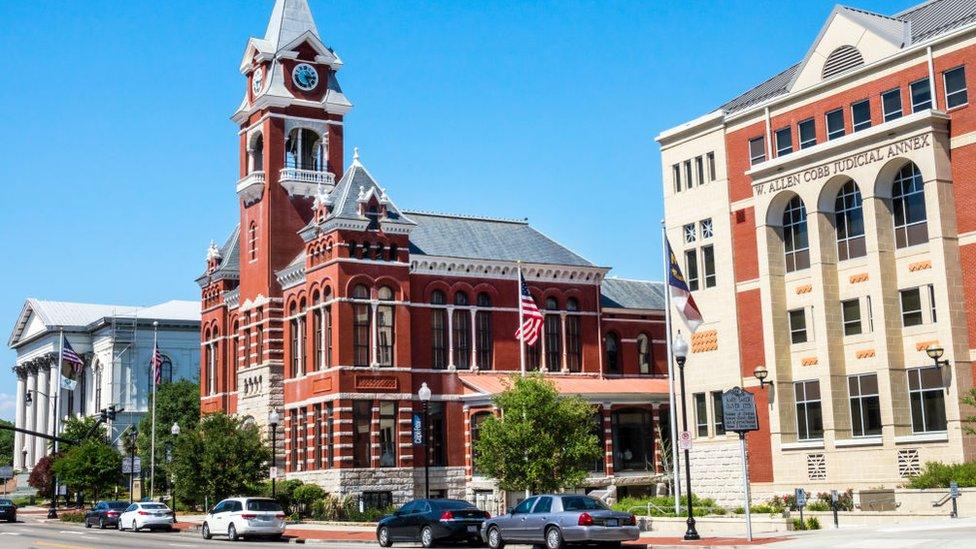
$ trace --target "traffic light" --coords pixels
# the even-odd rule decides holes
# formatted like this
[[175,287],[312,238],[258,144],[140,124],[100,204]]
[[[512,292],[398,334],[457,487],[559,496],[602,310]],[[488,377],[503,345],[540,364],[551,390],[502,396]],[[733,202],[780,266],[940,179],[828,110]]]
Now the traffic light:
[[116,418],[117,411],[115,405],[110,405],[107,410],[107,416],[110,420],[114,421]]

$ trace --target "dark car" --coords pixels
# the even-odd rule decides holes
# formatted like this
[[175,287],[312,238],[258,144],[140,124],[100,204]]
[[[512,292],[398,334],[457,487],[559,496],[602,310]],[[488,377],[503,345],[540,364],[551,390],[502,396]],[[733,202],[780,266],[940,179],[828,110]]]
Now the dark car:
[[0,499],[0,520],[5,520],[8,522],[16,522],[17,518],[17,507],[10,499]]
[[480,531],[482,523],[491,516],[466,501],[446,499],[422,499],[408,502],[393,514],[380,520],[377,527],[377,541],[383,547],[388,547],[394,542],[402,541],[409,542],[419,541],[426,548],[432,547],[438,541],[466,541],[473,546],[481,545]]
[[84,522],[86,528],[90,528],[95,525],[102,529],[109,527],[118,527],[120,514],[130,505],[125,501],[100,501],[96,503],[97,504],[86,512]]

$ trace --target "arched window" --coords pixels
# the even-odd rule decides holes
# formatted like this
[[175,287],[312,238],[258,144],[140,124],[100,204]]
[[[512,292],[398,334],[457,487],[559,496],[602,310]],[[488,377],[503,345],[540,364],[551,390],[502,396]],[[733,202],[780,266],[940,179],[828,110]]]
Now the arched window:
[[447,310],[442,306],[446,304],[445,293],[439,290],[434,290],[431,295],[431,304],[441,306],[430,309],[431,331],[431,348],[432,350],[431,363],[432,368],[439,369],[443,369],[447,367]]
[[315,307],[313,312],[314,332],[313,338],[314,352],[317,370],[323,370],[331,365],[332,337],[332,328],[331,305],[322,305],[331,297],[329,288],[326,288],[321,295],[317,291],[313,297]]
[[558,312],[558,302],[554,297],[548,297],[545,302],[546,308],[549,313],[544,315],[544,333],[546,348],[545,354],[546,364],[546,368],[550,371],[560,371],[562,364],[562,323],[561,316]]
[[255,327],[254,325],[255,338],[256,364],[261,365],[264,360],[264,355],[263,338],[264,334],[263,319],[263,315],[262,311],[258,310],[255,313]]
[[581,317],[578,313],[580,309],[577,298],[568,298],[566,308],[568,312],[565,322],[566,336],[566,357],[567,367],[570,372],[581,372]]
[[807,222],[807,218],[804,204],[799,196],[794,196],[788,203],[783,215],[783,233],[786,267],[786,272],[792,272],[808,268],[810,267]]
[[612,412],[613,455],[615,471],[648,471],[653,470],[653,451],[652,446],[653,434],[650,414],[644,409],[625,409]]
[[237,372],[239,368],[240,344],[239,323],[236,319],[232,326],[232,334],[230,342],[229,357],[229,375],[228,383],[230,391],[237,391]]
[[606,334],[604,341],[604,348],[606,364],[606,371],[610,373],[619,373],[620,369],[619,356],[619,337],[613,332]]
[[251,351],[252,347],[251,334],[251,330],[247,325],[249,321],[248,313],[244,313],[242,319],[242,339],[243,347],[242,351],[243,363],[243,367],[246,368],[252,364]]
[[302,308],[297,308],[295,303],[292,303],[289,308],[289,336],[291,360],[291,377],[301,377],[304,373],[304,363],[303,359],[304,333],[303,327]]
[[471,450],[473,474],[478,475],[479,471],[477,464],[479,453],[477,450],[477,443],[480,437],[480,429],[483,422],[491,416],[491,412],[478,412],[473,415],[470,422],[471,430]]
[[368,220],[367,230],[374,231],[379,230],[380,226],[380,216],[378,208],[375,204],[371,204],[367,209],[365,213],[365,216]]
[[388,303],[384,304],[383,302],[391,302],[394,298],[394,293],[391,288],[384,286],[378,290],[378,299],[382,302],[377,308],[377,315],[376,319],[377,325],[377,361],[380,366],[393,366],[394,337],[394,306]]
[[491,296],[487,293],[483,292],[478,294],[477,299],[477,304],[478,308],[475,318],[475,323],[477,351],[477,365],[479,369],[484,370],[491,369],[492,365],[493,349],[491,300]]
[[263,135],[259,134],[255,139],[251,153],[252,161],[252,171],[263,171],[263,150],[264,146],[263,141]]
[[389,261],[398,261],[398,245],[394,243],[389,246]]
[[314,131],[303,128],[293,128],[286,141],[285,167],[305,170],[324,171],[325,167],[325,153],[322,140]]
[[[173,382],[173,366],[172,361],[169,356],[163,354],[162,359],[161,370],[159,380],[159,385]],[[151,387],[155,381],[154,377],[155,371],[151,366],[147,371],[148,375],[148,386]],[[83,370],[79,376],[78,381],[84,385],[85,381],[86,371]],[[84,391],[78,391],[83,396],[85,395]],[[82,403],[84,406],[84,399],[82,399]],[[69,406],[67,407],[70,409],[73,407]]]
[[[471,314],[469,310],[459,308],[454,310],[452,319],[453,327],[454,363],[458,369],[470,369],[471,333]],[[459,307],[466,307],[470,304],[468,296],[465,292],[458,291],[455,295],[454,304]]]
[[370,291],[365,285],[359,284],[354,287],[352,297],[354,301],[353,306],[353,332],[354,366],[369,366],[370,326],[370,305],[368,302],[370,295]]
[[920,171],[914,163],[910,162],[899,171],[894,180],[892,192],[892,206],[894,219],[896,248],[902,248],[928,242],[927,225],[927,218],[922,176]]
[[835,202],[835,222],[837,237],[838,260],[842,261],[848,259],[862,257],[866,254],[865,243],[863,213],[861,193],[854,181],[847,181],[838,192]]
[[639,372],[642,374],[649,374],[651,367],[651,351],[650,342],[648,336],[642,333],[637,337],[637,360],[639,368]]
[[257,258],[257,234],[256,223],[252,221],[249,226],[248,233],[248,242],[249,256],[251,261],[255,261]]

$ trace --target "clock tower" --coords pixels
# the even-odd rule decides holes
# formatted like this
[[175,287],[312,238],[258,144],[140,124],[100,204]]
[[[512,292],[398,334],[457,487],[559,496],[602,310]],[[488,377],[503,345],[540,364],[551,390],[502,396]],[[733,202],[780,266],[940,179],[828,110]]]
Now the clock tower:
[[270,407],[281,404],[282,342],[282,290],[274,274],[285,267],[305,246],[297,232],[311,220],[315,193],[331,190],[343,168],[343,115],[352,107],[338,84],[337,73],[343,63],[334,51],[323,43],[306,0],[276,0],[264,38],[250,38],[239,69],[247,80],[243,100],[231,119],[240,126],[240,176],[236,188],[240,207],[239,246],[239,307],[237,317],[225,324],[230,337],[239,339],[239,356],[236,379],[227,381],[235,386],[242,380],[256,384],[253,399],[242,398],[236,403],[237,413],[250,414],[261,422]]

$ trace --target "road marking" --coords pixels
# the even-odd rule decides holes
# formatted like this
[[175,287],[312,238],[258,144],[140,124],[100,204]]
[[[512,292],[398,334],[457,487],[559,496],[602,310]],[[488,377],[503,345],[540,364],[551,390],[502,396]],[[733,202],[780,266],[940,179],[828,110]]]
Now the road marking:
[[64,544],[52,542],[48,542],[43,540],[39,540],[32,543],[41,546],[54,547],[62,549],[96,549],[93,547],[87,546],[83,546]]
[[4,535],[19,536],[21,535],[21,533],[11,532],[0,532],[0,535]]
[[178,547],[198,547],[198,545],[194,544],[190,544],[172,543],[168,543],[169,546]]

